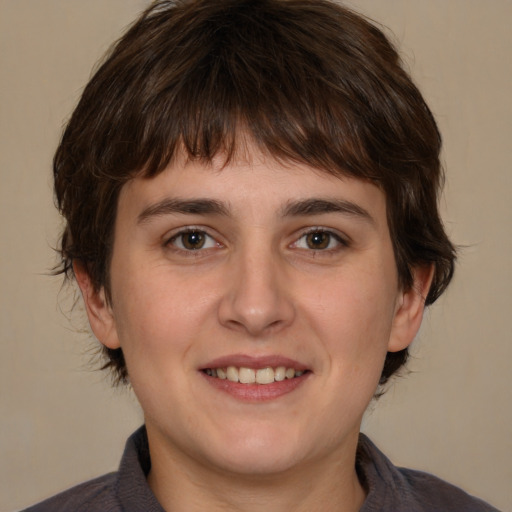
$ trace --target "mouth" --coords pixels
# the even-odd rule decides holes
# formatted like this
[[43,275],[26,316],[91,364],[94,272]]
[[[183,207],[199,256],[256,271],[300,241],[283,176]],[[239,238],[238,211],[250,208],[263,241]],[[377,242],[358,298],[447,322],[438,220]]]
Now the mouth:
[[298,378],[309,372],[309,370],[296,369],[292,367],[282,366],[273,367],[269,366],[262,368],[253,368],[242,366],[239,367],[230,365],[232,366],[212,368],[206,368],[201,371],[208,376],[220,380],[225,380],[234,383],[268,385],[277,382],[281,382]]
[[265,355],[253,356],[245,354],[233,354],[220,357],[205,364],[199,371],[206,381],[215,389],[228,394],[241,402],[256,403],[274,400],[289,394],[302,387],[313,374],[313,370],[305,364],[281,355]]

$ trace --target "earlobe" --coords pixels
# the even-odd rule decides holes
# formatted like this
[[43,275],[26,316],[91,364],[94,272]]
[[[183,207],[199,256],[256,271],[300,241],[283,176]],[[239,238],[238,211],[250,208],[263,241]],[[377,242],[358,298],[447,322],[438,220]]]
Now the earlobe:
[[106,298],[104,287],[97,291],[92,283],[91,278],[82,264],[75,261],[73,265],[74,274],[82,295],[90,326],[96,338],[104,345],[108,348],[113,349],[120,348],[115,322],[112,310]]
[[397,302],[388,349],[389,352],[394,352],[402,350],[408,347],[414,339],[421,325],[423,314],[425,307],[425,300],[428,294],[434,274],[434,265],[426,265],[413,268],[414,285],[409,289],[401,292]]

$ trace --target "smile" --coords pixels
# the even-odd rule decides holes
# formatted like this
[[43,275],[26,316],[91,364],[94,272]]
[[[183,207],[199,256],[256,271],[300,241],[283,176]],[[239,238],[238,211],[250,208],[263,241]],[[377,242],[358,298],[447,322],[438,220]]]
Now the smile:
[[302,370],[297,370],[291,367],[279,366],[275,368],[269,367],[256,369],[245,367],[228,366],[223,368],[208,368],[202,371],[208,376],[223,380],[227,380],[231,382],[238,382],[244,384],[259,384],[264,385],[283,381],[287,379],[293,379],[302,376],[305,372]]

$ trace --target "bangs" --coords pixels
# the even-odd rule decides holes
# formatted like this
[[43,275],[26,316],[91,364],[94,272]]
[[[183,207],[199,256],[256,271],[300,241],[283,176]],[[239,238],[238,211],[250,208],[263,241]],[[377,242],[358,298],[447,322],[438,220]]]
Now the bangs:
[[[330,172],[347,174],[378,181],[379,177],[371,157],[369,134],[381,133],[380,146],[390,149],[396,141],[385,115],[376,108],[377,96],[390,97],[377,77],[386,68],[381,56],[370,66],[362,60],[361,39],[332,26],[328,31],[338,33],[339,40],[327,45],[322,35],[325,17],[320,15],[324,4],[312,5],[307,9],[293,10],[293,2],[273,3],[266,9],[261,9],[262,2],[227,2],[201,9],[200,2],[183,3],[175,14],[172,30],[161,31],[157,25],[168,22],[158,11],[149,11],[141,23],[126,34],[123,49],[115,48],[107,64],[118,71],[113,80],[111,70],[100,69],[95,84],[102,84],[102,97],[109,96],[107,108],[111,113],[109,132],[109,155],[110,165],[98,165],[112,173],[142,172],[149,177],[161,172],[178,153],[184,151],[187,158],[209,161],[220,152],[229,161],[248,139],[260,150],[276,159],[295,161]],[[368,24],[357,17],[358,24],[365,24],[365,45],[378,45],[378,41],[368,40]],[[137,45],[129,45],[130,38],[137,39]],[[352,17],[352,13],[342,12],[339,16]],[[381,165],[383,158],[382,151],[377,151]],[[398,60],[393,52],[389,58]]]

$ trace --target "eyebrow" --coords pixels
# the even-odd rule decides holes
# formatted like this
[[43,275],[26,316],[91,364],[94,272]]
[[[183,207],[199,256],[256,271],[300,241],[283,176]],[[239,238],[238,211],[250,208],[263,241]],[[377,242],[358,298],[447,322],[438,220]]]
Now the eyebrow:
[[321,199],[313,198],[309,199],[289,202],[284,208],[282,212],[282,217],[297,216],[312,216],[330,213],[340,213],[358,217],[375,225],[375,221],[368,211],[357,204],[350,201],[339,199]]
[[[152,218],[172,214],[185,214],[230,216],[230,211],[228,206],[223,202],[212,199],[192,199],[188,200],[176,198],[167,198],[159,202],[149,206],[142,211],[138,216],[137,223],[142,224],[148,221]],[[369,212],[360,206],[350,201],[339,199],[329,199],[312,198],[308,199],[289,202],[283,208],[279,214],[284,217],[312,216],[331,213],[340,213],[357,217],[374,224],[375,222]]]
[[227,207],[224,203],[210,199],[201,199],[185,200],[174,198],[167,198],[146,208],[138,215],[137,222],[141,224],[148,221],[152,218],[172,214],[220,215],[223,216],[229,216],[229,211]]

